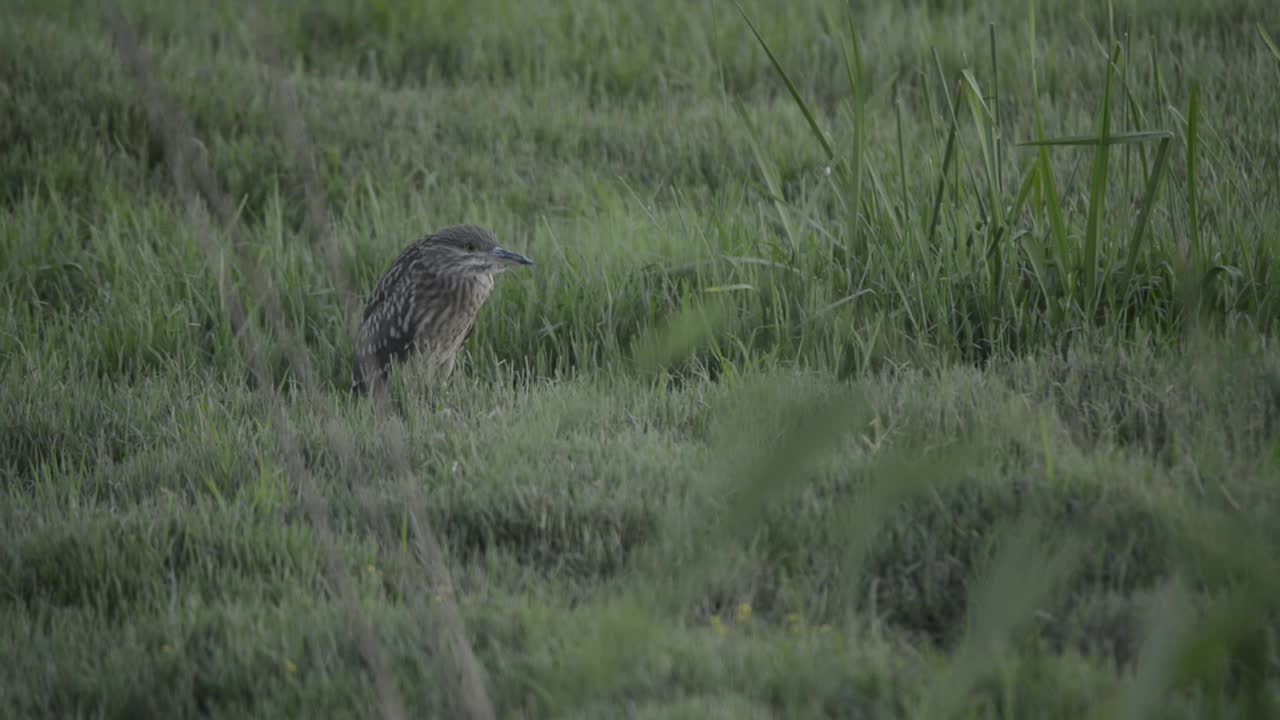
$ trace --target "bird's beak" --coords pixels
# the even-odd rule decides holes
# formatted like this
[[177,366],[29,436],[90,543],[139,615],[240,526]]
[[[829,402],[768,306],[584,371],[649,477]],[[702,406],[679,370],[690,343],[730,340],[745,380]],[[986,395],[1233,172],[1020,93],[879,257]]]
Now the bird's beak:
[[508,263],[520,265],[534,265],[532,260],[522,255],[505,250],[499,247],[492,250],[490,254]]

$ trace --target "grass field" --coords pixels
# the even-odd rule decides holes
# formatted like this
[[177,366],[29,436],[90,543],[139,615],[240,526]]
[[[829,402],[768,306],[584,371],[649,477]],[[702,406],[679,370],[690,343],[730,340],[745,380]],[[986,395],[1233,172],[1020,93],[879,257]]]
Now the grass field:
[[[140,84],[104,8],[68,0],[16,0],[0,27],[0,717],[442,717],[762,717],[1255,718],[1280,716],[1280,5],[1271,0],[1041,0],[1037,3],[746,1],[475,0],[178,3],[122,0],[161,95]],[[349,315],[401,248],[427,231],[459,222],[483,223],[538,265],[502,276],[450,387],[429,394],[409,371],[395,376],[405,423],[350,395]],[[186,117],[198,145],[173,145],[164,118]],[[214,190],[183,175],[186,160],[211,168]],[[452,586],[431,559],[439,541]]]

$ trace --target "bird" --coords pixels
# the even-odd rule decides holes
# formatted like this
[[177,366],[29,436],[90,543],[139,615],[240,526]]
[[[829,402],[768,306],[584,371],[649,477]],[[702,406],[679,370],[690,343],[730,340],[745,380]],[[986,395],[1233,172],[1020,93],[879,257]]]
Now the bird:
[[535,264],[528,257],[501,248],[493,231],[479,225],[463,224],[442,228],[408,245],[380,278],[365,306],[354,344],[352,367],[352,391],[360,396],[382,386],[393,364],[424,361],[433,378],[442,382],[451,375],[458,356],[473,332],[476,316],[495,286],[495,276],[511,268]]

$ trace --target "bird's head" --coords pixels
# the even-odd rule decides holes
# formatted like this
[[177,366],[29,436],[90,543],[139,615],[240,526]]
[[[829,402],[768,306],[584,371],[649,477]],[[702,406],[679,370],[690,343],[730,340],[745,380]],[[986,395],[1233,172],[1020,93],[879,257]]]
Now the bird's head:
[[498,245],[495,235],[488,229],[474,225],[458,225],[442,229],[432,234],[428,239],[428,244],[438,266],[458,275],[493,275],[518,265],[532,265],[533,261],[522,255],[505,250]]

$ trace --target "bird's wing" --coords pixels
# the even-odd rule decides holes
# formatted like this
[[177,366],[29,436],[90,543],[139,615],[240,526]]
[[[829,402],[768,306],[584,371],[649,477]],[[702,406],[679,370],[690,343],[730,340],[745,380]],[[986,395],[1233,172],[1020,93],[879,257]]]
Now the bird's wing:
[[475,326],[475,317],[474,315],[469,319],[467,327],[463,335],[463,339],[459,345],[460,348],[465,346],[474,332]]
[[363,320],[360,333],[360,352],[381,364],[391,359],[402,359],[411,348],[415,340],[415,305],[420,276],[424,270],[421,257],[415,246],[409,246],[380,279],[364,310]]

